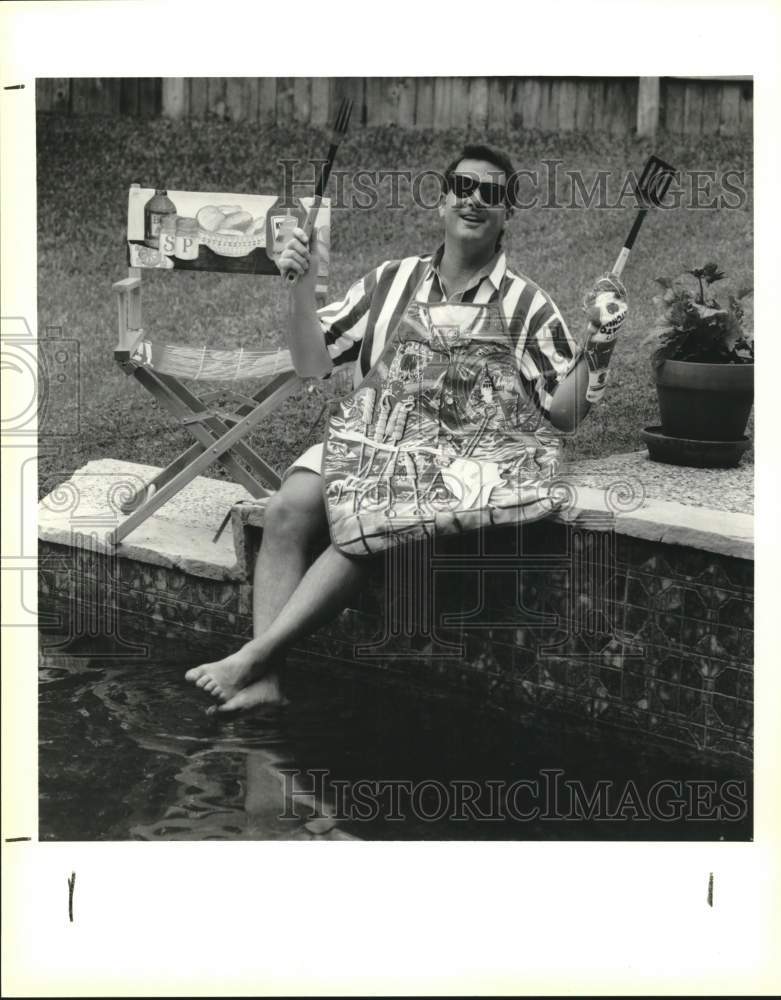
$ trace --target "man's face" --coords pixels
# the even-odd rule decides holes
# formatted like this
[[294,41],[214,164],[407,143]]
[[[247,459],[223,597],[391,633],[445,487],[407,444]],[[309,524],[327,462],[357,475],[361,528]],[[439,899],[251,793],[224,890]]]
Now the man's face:
[[[443,197],[439,207],[439,212],[445,223],[445,239],[470,248],[471,252],[483,252],[487,258],[493,253],[498,238],[504,227],[507,217],[507,210],[504,203],[494,206],[486,204],[476,189],[473,194],[459,198],[451,189]],[[480,160],[463,159],[455,168],[454,173],[468,176],[483,182],[506,185],[506,176],[496,165]]]

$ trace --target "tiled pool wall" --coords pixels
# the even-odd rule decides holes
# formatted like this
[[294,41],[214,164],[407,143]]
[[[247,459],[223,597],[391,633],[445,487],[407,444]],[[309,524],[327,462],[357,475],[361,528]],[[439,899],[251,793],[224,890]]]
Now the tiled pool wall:
[[[430,547],[409,546],[378,562],[374,581],[342,616],[296,648],[311,662],[345,670],[373,671],[391,681],[447,692],[458,691],[519,714],[556,713],[579,718],[592,726],[631,728],[639,738],[678,747],[677,752],[751,760],[753,709],[753,561],[684,546],[664,544],[615,533],[609,521],[586,523],[539,522],[521,529],[494,529]],[[227,652],[251,632],[251,586],[246,582],[196,577],[174,569],[98,553],[82,538],[79,547],[40,543],[40,612],[51,625],[73,636],[112,636],[106,650],[133,651],[162,638],[179,642],[184,655],[208,657]]]

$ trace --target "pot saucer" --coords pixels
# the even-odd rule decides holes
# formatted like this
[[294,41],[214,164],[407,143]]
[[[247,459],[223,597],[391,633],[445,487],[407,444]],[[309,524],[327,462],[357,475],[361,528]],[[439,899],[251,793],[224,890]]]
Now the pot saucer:
[[747,436],[735,441],[711,441],[672,437],[664,434],[661,427],[648,427],[641,431],[641,436],[648,449],[650,460],[674,465],[707,468],[725,468],[737,466],[744,452],[750,447],[751,441]]

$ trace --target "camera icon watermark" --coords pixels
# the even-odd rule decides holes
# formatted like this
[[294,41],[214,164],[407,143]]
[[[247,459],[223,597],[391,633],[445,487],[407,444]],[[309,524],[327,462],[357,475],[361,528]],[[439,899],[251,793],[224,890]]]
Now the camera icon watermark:
[[80,345],[76,339],[63,337],[61,328],[56,326],[46,327],[43,337],[35,338],[24,317],[4,317],[0,322],[0,366],[2,370],[2,408],[0,420],[0,432],[5,436],[37,435],[45,438],[74,436],[79,433],[80,391]]
[[78,434],[80,399],[80,353],[78,340],[63,337],[61,327],[49,327],[42,338],[37,338],[25,317],[1,317],[0,322],[0,372],[2,379],[0,422],[5,502],[1,550],[4,590],[3,627],[35,627],[48,621],[48,616],[38,617],[35,582],[37,574],[37,546],[35,509],[37,456],[43,451],[57,450],[57,439]]

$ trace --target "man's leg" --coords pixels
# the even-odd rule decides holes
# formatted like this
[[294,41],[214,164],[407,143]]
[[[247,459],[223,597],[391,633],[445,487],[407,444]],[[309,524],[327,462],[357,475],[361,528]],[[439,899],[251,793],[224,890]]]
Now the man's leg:
[[328,525],[322,494],[321,476],[307,470],[296,470],[285,480],[280,490],[269,499],[265,509],[262,542],[255,566],[253,588],[253,634],[256,639],[264,634],[302,579],[311,561],[313,547],[318,541],[327,539]]
[[[327,519],[323,500],[320,475],[304,469],[293,471],[265,506],[263,535],[255,566],[253,588],[253,635],[256,640],[265,633],[300,582],[310,562],[313,548],[318,542],[327,538]],[[241,650],[217,663],[207,663],[187,671],[186,679],[203,687],[214,668],[221,674],[245,664],[246,658]],[[280,699],[277,665],[268,671],[261,701],[275,701]]]
[[313,632],[343,610],[349,598],[365,580],[372,567],[372,560],[347,558],[331,544],[318,558],[307,572],[271,625],[262,635],[250,641],[235,654],[219,663],[205,665],[195,683],[223,703],[218,710],[227,712],[249,708],[268,700],[266,689],[268,671],[273,668],[276,658],[283,653],[298,639]]

